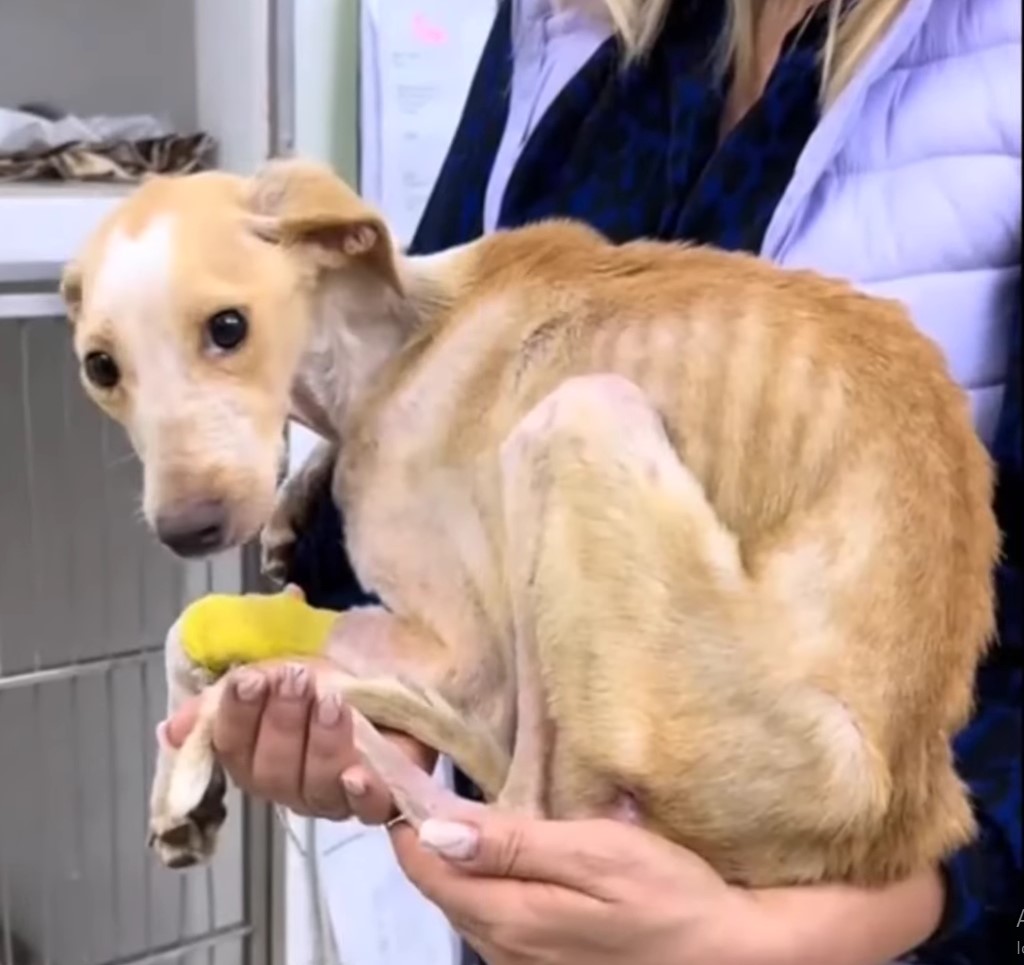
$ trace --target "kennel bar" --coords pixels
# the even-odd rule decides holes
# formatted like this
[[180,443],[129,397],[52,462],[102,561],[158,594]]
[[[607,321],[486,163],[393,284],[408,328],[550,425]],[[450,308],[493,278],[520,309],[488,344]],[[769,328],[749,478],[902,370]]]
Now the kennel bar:
[[[53,282],[19,281],[9,268],[0,278],[0,740],[0,961],[7,965],[124,965],[163,961],[228,965],[269,961],[271,829],[265,810],[234,797],[219,856],[209,868],[180,873],[159,867],[144,846],[148,785],[153,768],[154,728],[164,711],[163,635],[187,601],[212,590],[234,593],[248,583],[252,565],[243,553],[228,554],[211,563],[181,564],[156,545],[137,515],[140,470],[121,432],[87,401],[80,385]],[[30,957],[15,957],[15,941]]]

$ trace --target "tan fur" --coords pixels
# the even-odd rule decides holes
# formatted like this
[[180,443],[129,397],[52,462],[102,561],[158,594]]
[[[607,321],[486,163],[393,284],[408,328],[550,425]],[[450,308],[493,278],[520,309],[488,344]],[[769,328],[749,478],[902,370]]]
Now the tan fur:
[[[114,228],[132,232],[166,212],[176,224],[172,314],[166,330],[146,334],[150,352],[178,351],[222,291],[251,311],[253,342],[220,369],[196,358],[194,381],[233,396],[269,434],[282,429],[288,387],[298,414],[340,446],[334,492],[346,516],[349,551],[363,583],[380,594],[401,631],[368,665],[373,674],[391,669],[425,699],[403,722],[414,736],[428,736],[431,693],[512,755],[504,791],[456,735],[443,748],[503,804],[563,817],[610,813],[629,798],[648,827],[701,853],[731,880],[760,885],[822,880],[883,883],[938,861],[973,834],[970,806],[952,767],[949,741],[970,714],[974,670],[994,625],[991,572],[998,551],[989,462],[938,348],[914,328],[904,309],[813,274],[783,271],[751,257],[645,241],[614,247],[582,225],[552,222],[494,236],[428,259],[394,253],[382,221],[327,171],[296,162],[275,165],[254,184],[212,175],[144,186],[101,230],[69,277],[79,353],[99,340],[115,353],[138,342],[131,319],[90,313],[90,287]],[[267,521],[266,467],[217,472],[217,452],[200,452],[193,469],[179,464],[161,491],[212,487],[242,521]],[[130,379],[115,399],[97,399],[138,438],[158,431],[138,423]],[[198,434],[171,398],[159,434]],[[335,653],[351,665],[351,643]]]

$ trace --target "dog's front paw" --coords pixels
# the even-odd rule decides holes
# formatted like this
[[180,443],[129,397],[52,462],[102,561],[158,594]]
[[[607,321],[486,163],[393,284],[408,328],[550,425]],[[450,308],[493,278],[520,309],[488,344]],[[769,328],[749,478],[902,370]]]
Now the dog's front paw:
[[299,533],[305,525],[313,496],[308,470],[304,468],[294,477],[286,481],[279,490],[273,512],[260,534],[261,566],[264,576],[279,584],[284,584],[291,566],[294,549]]
[[283,483],[278,493],[276,504],[260,536],[261,550],[261,566],[264,574],[272,580],[284,584],[290,567],[298,533],[305,527],[313,504],[320,496],[322,487],[327,484],[334,471],[337,455],[335,445],[322,441],[294,475]]
[[185,813],[173,808],[173,795],[169,800],[166,809],[156,810],[151,815],[148,844],[154,850],[162,864],[169,868],[182,869],[204,863],[212,857],[216,849],[218,833],[227,816],[225,804],[226,782],[223,771],[219,766],[215,766],[208,784],[199,802]]

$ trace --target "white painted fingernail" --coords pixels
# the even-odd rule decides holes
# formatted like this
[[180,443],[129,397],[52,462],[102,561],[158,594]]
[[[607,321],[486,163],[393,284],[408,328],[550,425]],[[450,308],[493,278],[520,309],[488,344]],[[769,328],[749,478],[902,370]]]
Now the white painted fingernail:
[[304,696],[307,690],[309,677],[308,672],[305,667],[298,665],[289,665],[285,670],[280,685],[280,694],[284,697],[292,699],[298,699]]
[[422,846],[452,860],[463,861],[472,859],[477,853],[479,846],[479,835],[476,829],[463,824],[433,819],[427,819],[420,827],[418,838]]
[[342,783],[347,793],[352,796],[357,798],[362,797],[367,793],[368,787],[366,779],[358,773],[354,774],[347,772],[342,775]]
[[336,694],[329,694],[321,699],[318,703],[317,712],[317,719],[319,724],[326,727],[334,727],[340,722],[342,714],[342,706],[340,697]]
[[238,671],[234,685],[234,689],[237,696],[242,702],[254,702],[262,696],[266,688],[266,680],[263,674],[249,670]]

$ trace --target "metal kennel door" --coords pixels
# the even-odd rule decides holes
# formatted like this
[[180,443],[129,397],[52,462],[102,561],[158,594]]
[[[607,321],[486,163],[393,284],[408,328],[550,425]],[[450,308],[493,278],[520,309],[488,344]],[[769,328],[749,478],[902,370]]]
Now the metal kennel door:
[[120,429],[103,417],[82,392],[52,279],[38,283],[0,284],[0,964],[5,965],[131,965],[160,961],[210,965],[265,965],[279,958],[272,954],[271,823],[265,810],[233,797],[218,859],[210,868],[176,873],[160,867],[145,847],[146,806],[154,753],[154,726],[162,716],[165,698],[161,650],[163,635],[186,601],[211,590],[238,591],[246,582],[246,557],[236,552],[210,564],[180,564],[154,542],[139,519],[140,472]]

